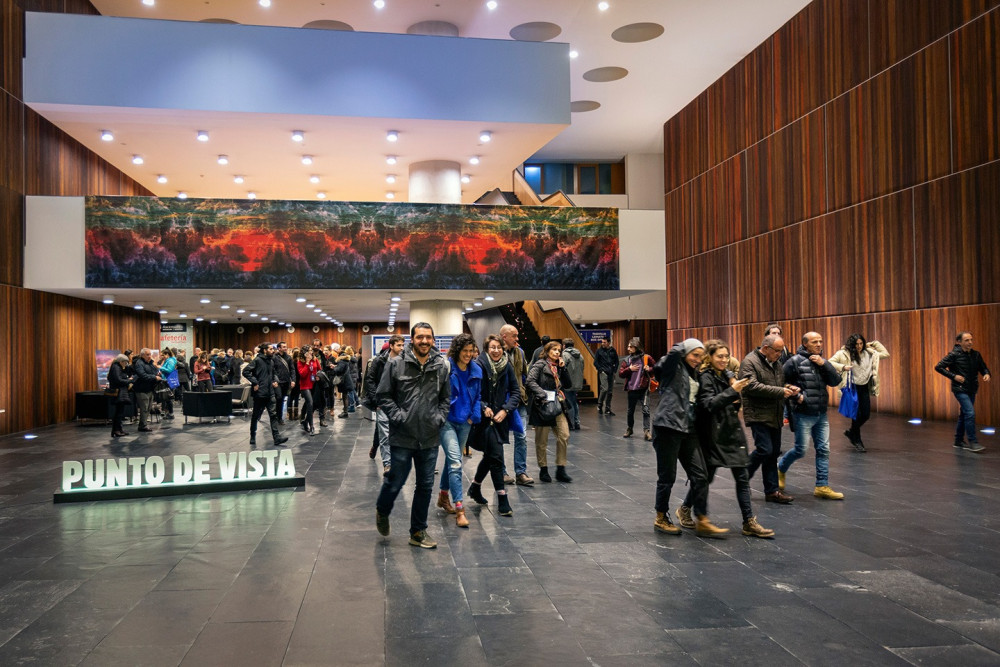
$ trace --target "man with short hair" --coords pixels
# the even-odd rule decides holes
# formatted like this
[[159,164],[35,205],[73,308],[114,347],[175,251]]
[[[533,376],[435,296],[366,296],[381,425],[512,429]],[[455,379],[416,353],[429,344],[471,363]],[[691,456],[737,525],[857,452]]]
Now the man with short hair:
[[278,421],[279,425],[284,425],[284,402],[290,391],[295,385],[296,373],[293,369],[293,363],[288,351],[286,341],[280,341],[273,356],[275,377],[278,383],[278,390],[276,394]]
[[253,402],[253,408],[250,425],[250,445],[255,447],[257,426],[265,408],[268,413],[274,445],[279,446],[289,439],[281,436],[278,430],[278,417],[276,407],[275,395],[278,391],[278,382],[274,374],[273,347],[270,343],[263,343],[257,347],[257,354],[254,358],[242,371],[242,375],[250,381],[252,390]]
[[540,340],[540,344],[538,348],[535,349],[532,355],[529,367],[538,361],[539,357],[540,358],[545,346],[551,341],[551,337],[547,335],[543,335]]
[[160,376],[159,372],[152,359],[152,351],[145,347],[140,350],[139,355],[132,364],[134,374],[133,379],[133,390],[136,396],[137,409],[139,416],[139,425],[137,430],[141,432],[152,432],[148,425],[148,418],[152,408],[153,393]]
[[614,375],[617,371],[619,364],[619,358],[617,352],[608,339],[603,338],[595,354],[594,365],[597,369],[599,390],[598,399],[598,414],[605,414],[612,417],[615,413],[611,409],[611,403],[614,385]]
[[520,432],[512,419],[511,426],[514,436],[513,458],[515,478],[510,478],[505,465],[504,474],[504,480],[505,484],[515,483],[522,486],[533,486],[534,480],[527,473],[527,443],[525,435],[525,429],[528,421],[527,410],[527,393],[524,387],[524,383],[528,369],[524,351],[518,346],[518,329],[512,325],[506,324],[499,330],[499,335],[504,346],[505,352],[514,371],[521,398],[517,411],[520,422]]
[[584,365],[582,354],[575,348],[575,344],[572,338],[566,338],[562,340],[563,346],[562,359],[572,382],[571,387],[564,387],[563,391],[570,408],[567,418],[568,426],[571,430],[579,430],[581,426],[579,418],[579,406],[577,394],[583,387],[584,379],[583,375]]
[[373,459],[380,449],[384,476],[388,475],[391,468],[391,454],[388,442],[389,430],[389,424],[387,416],[378,404],[377,395],[378,386],[388,361],[401,355],[404,348],[405,340],[402,335],[394,334],[387,341],[385,349],[372,359],[366,372],[362,389],[363,397],[363,405],[374,412],[376,425],[373,444],[368,455]]
[[783,364],[784,379],[801,390],[793,402],[795,445],[778,460],[779,484],[783,485],[785,475],[792,464],[804,456],[810,436],[816,452],[816,480],[814,496],[824,499],[839,500],[844,499],[844,494],[833,490],[829,485],[829,424],[827,414],[828,396],[827,387],[837,387],[840,383],[840,375],[829,361],[823,358],[823,338],[818,332],[808,332],[802,338],[802,346]]
[[[982,452],[984,447],[978,443],[975,419],[974,403],[979,386],[978,376],[982,374],[984,382],[989,382],[991,374],[981,354],[973,348],[973,336],[971,331],[961,331],[956,335],[954,348],[935,367],[935,371],[951,380],[951,390],[959,404],[960,409],[953,446],[960,449],[965,448],[974,453]],[[967,437],[968,445],[964,444]]]
[[405,347],[402,355],[388,361],[376,393],[379,406],[385,413],[389,423],[390,471],[385,477],[376,503],[376,526],[380,535],[389,536],[389,519],[395,500],[406,481],[411,467],[415,467],[415,487],[411,508],[409,545],[433,550],[438,545],[427,536],[427,516],[433,490],[440,429],[445,422],[450,408],[450,391],[449,368],[443,355],[435,349],[433,328],[427,322],[418,322],[411,328],[411,344]]

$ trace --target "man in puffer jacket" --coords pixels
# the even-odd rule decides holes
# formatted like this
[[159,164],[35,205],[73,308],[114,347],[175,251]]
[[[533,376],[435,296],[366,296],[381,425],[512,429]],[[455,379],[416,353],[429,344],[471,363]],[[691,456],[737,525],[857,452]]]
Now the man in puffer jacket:
[[836,387],[840,382],[840,376],[830,362],[822,357],[823,339],[819,333],[809,332],[804,335],[797,353],[788,359],[783,366],[784,379],[787,383],[801,388],[794,406],[794,423],[795,443],[794,448],[783,455],[778,462],[779,488],[784,488],[785,475],[791,464],[803,457],[811,435],[816,452],[816,481],[814,495],[819,498],[841,500],[845,494],[834,491],[829,485],[829,424],[827,414],[828,395],[826,387]]

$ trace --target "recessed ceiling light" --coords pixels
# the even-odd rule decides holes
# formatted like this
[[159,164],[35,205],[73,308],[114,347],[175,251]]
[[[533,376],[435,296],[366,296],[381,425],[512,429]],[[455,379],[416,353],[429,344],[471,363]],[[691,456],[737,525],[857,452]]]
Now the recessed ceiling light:
[[114,134],[109,130],[101,130],[101,139],[106,142],[114,141]]
[[209,133],[204,130],[197,130],[197,140],[201,142],[207,142],[209,139]]
[[477,307],[481,307],[483,305],[483,301],[481,299],[477,299],[473,302],[473,306]]
[[140,165],[144,163],[144,159],[139,155],[135,154],[137,155],[133,155],[131,159],[132,163],[136,165]]
[[385,0],[374,0],[373,2],[373,6],[377,9],[382,10],[385,6]]
[[219,155],[217,159],[218,164],[223,165],[225,165],[229,164],[229,160],[227,155]]
[[470,304],[466,304],[464,307],[464,310],[468,312],[469,312],[473,310],[473,308]]
[[386,135],[386,140],[390,142],[397,142],[399,137],[398,131],[394,130],[389,130]]
[[593,321],[592,326],[596,326],[600,323],[596,322],[594,322]]
[[397,302],[401,301],[401,297],[399,294],[393,293],[392,293],[390,297],[390,301]]
[[235,177],[234,175],[234,183],[239,184],[243,184],[245,180],[244,176],[240,175],[236,175]]
[[498,8],[498,2],[495,0],[488,0],[488,2],[486,2],[486,7],[490,10],[492,11]]
[[195,320],[196,322],[200,322],[204,321],[204,318],[202,317],[196,317]]
[[188,317],[187,314],[183,313],[181,313],[177,316],[180,318],[186,318]]
[[569,57],[572,59],[576,59],[579,55],[578,51],[574,50],[570,50],[569,53]]
[[232,307],[228,304],[224,303],[220,305],[220,309],[227,310],[231,308]]
[[157,179],[157,183],[164,184],[168,182],[168,180],[166,176],[161,174],[162,175],[158,175]]
[[602,1],[598,3],[598,8],[600,11],[604,11],[608,10],[610,6],[609,2],[603,1]]
[[484,298],[485,301],[494,301],[495,299],[494,295],[492,294],[487,294]]
[[299,130],[294,130],[291,136],[292,140],[296,142],[302,142],[304,139],[304,135],[303,131]]
[[257,198],[257,194],[252,191],[247,193],[247,199],[254,200]]
[[389,165],[395,165],[397,162],[397,156],[391,155],[390,155],[386,157],[386,163]]
[[177,198],[182,200],[188,198],[188,194],[184,191],[179,191],[177,194]]
[[271,5],[271,0],[258,0],[259,5],[264,8],[269,8]]
[[316,305],[312,303],[307,303],[306,307],[309,309],[315,309],[316,307]]
[[202,296],[200,299],[200,303],[205,304],[212,302],[209,296]]
[[321,178],[317,175],[311,175],[309,181],[310,179],[310,183],[315,184],[319,183]]
[[144,306],[141,304],[137,304],[132,307],[136,310],[143,310]]
[[463,184],[467,184],[471,181],[471,177],[469,175],[465,174],[466,175],[462,175],[460,180]]
[[237,314],[242,314],[246,312],[245,309],[241,308],[236,309],[236,311]]
[[391,192],[386,192],[386,195],[385,195],[387,199],[394,199],[395,197],[395,193],[390,191]]
[[265,316],[263,316],[260,318],[262,322],[268,322],[269,320],[269,318]]
[[252,318],[257,318],[260,316],[256,313],[250,313],[249,317],[250,316]]
[[301,159],[302,164],[305,165],[309,165],[313,164],[313,156],[311,155],[303,155]]
[[479,136],[480,141],[484,143],[490,142],[492,138],[492,131],[482,131]]
[[141,0],[143,5],[151,7],[155,5],[155,0]]
[[316,193],[317,198],[321,199],[325,199],[327,195],[326,192],[321,191]]
[[168,311],[164,309],[160,309],[158,312],[160,313],[158,314],[164,315],[162,314],[167,314]]
[[302,296],[296,296],[295,301],[300,303],[304,303],[306,300],[306,298]]
[[213,324],[217,324],[217,320],[210,320],[210,324],[215,325]]
[[396,175],[392,174],[390,174],[386,176],[386,182],[390,184],[394,184],[396,181]]
[[473,156],[469,159],[469,163],[472,165],[476,165],[480,164],[480,157],[478,156]]
[[105,304],[113,304],[114,302],[114,296],[112,295],[104,295],[102,301]]

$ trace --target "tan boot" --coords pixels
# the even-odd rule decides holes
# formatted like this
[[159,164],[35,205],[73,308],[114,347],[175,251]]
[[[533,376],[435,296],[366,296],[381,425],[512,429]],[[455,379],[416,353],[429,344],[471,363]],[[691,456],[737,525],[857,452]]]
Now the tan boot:
[[773,530],[762,527],[757,521],[756,517],[751,517],[743,523],[742,530],[743,535],[764,538],[771,538],[775,534]]
[[450,514],[455,514],[456,511],[450,500],[448,491],[440,491],[437,506]]
[[462,527],[466,528],[470,525],[465,513],[465,508],[460,507],[455,510],[456,514],[456,523],[458,527]]
[[670,521],[668,514],[665,512],[657,512],[655,521],[654,522],[654,530],[660,532],[673,535],[681,535],[681,529]]
[[691,508],[683,505],[681,505],[676,511],[676,515],[682,528],[695,529],[696,526],[691,513]]
[[718,538],[725,536],[729,532],[728,529],[719,528],[711,523],[708,516],[701,515],[697,517],[695,530],[697,535],[701,537]]

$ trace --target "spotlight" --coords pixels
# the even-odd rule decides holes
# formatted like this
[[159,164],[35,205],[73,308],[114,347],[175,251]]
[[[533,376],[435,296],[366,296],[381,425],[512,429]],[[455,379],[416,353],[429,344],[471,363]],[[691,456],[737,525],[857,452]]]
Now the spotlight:
[[305,165],[309,165],[313,164],[313,156],[311,155],[303,155],[301,159],[302,164]]
[[393,174],[388,174],[390,175],[387,175],[385,181],[389,184],[394,184],[396,181],[397,176]]
[[100,136],[102,141],[109,142],[114,140],[114,134],[109,130],[102,130]]
[[226,165],[230,162],[227,155],[219,155],[217,159],[218,164],[222,165]]
[[206,295],[200,297],[200,303],[205,304],[210,303],[211,301],[210,297]]
[[239,184],[243,184],[245,180],[244,176],[240,175],[236,175],[235,177],[234,175],[234,183]]
[[144,160],[140,155],[136,154],[132,156],[131,160],[133,164],[138,165],[142,165],[144,162]]
[[472,165],[476,165],[480,164],[480,157],[478,156],[473,156],[469,159],[469,163]]
[[36,434],[26,434],[24,437],[24,439],[30,440],[35,439],[38,437]]
[[397,156],[391,155],[390,155],[386,157],[386,163],[389,165],[395,165],[397,162]]
[[256,313],[250,313],[249,317],[250,316],[252,318],[257,318],[260,316]]
[[114,296],[112,295],[105,295],[101,301],[105,304],[113,304],[114,302]]
[[296,142],[302,142],[304,139],[304,133],[300,130],[294,130],[291,136],[292,140]]
[[177,194],[177,198],[183,200],[188,198],[188,194],[184,191],[179,191]]
[[482,131],[479,136],[480,141],[484,143],[490,142],[492,138],[492,131]]
[[386,136],[386,140],[390,142],[397,142],[399,137],[399,133],[395,129],[387,132]]
[[314,184],[318,184],[320,181],[320,177],[317,175],[311,175],[309,181],[310,179],[310,183]]
[[198,130],[197,135],[197,140],[201,142],[207,142],[209,139],[209,133],[204,130]]
[[401,297],[398,293],[394,293],[390,295],[390,300],[394,302],[398,302],[401,301]]
[[981,429],[981,432],[985,434],[992,435],[996,434],[995,433],[995,428],[991,427],[988,427]]
[[164,184],[168,182],[168,178],[164,175],[160,174],[162,175],[158,175],[157,179],[157,183]]

